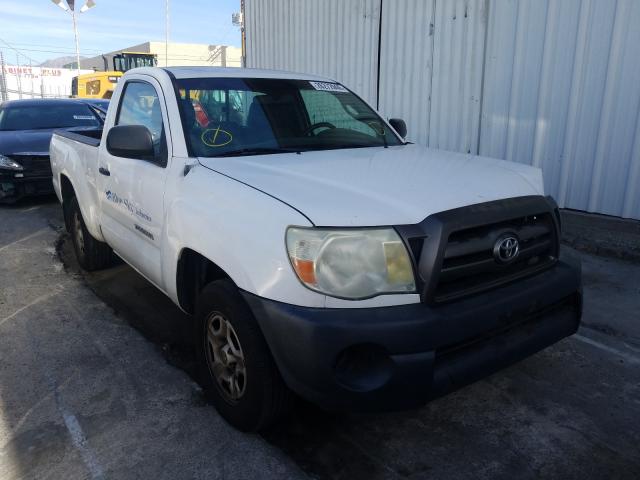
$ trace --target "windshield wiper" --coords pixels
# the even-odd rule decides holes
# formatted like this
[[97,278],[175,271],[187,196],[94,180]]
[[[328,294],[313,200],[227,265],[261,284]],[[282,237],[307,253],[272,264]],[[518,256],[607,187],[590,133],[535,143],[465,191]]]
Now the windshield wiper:
[[311,146],[305,147],[304,151],[325,151],[329,150],[350,149],[368,148],[385,146],[382,144],[332,144],[334,145],[329,145]]
[[256,155],[276,154],[283,153],[293,153],[300,154],[300,150],[294,149],[275,148],[265,147],[259,147],[253,148],[247,147],[249,148],[245,148],[224,152],[213,156],[214,158],[221,157],[247,156]]

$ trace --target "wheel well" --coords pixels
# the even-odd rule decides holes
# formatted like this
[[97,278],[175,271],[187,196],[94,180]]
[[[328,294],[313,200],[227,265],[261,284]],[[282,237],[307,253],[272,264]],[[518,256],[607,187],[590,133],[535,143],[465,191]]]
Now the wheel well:
[[70,180],[67,176],[61,174],[60,178],[60,182],[61,194],[63,202],[63,210],[65,226],[68,232],[70,229],[68,214],[68,208],[70,199],[75,196],[75,192]]
[[193,250],[186,248],[181,253],[177,269],[177,292],[180,305],[185,311],[191,314],[195,313],[195,305],[198,294],[206,285],[213,281],[221,279],[230,278],[221,268],[199,253]]
[[66,175],[61,175],[60,177],[61,193],[63,201],[67,200],[75,196],[75,192],[73,187],[70,181]]

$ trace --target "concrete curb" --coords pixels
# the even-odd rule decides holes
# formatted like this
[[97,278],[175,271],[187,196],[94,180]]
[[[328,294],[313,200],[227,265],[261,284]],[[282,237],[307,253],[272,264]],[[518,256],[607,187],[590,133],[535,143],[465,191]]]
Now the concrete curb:
[[570,210],[562,210],[562,242],[578,250],[603,256],[618,258],[640,263],[640,221]]

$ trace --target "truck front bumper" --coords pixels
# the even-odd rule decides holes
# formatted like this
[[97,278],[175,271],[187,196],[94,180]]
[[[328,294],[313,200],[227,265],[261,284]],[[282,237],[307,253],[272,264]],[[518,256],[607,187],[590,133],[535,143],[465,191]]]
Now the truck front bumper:
[[447,304],[436,306],[421,304],[361,309],[323,309],[303,307],[276,302],[243,292],[261,327],[283,377],[289,387],[304,398],[329,410],[364,411],[397,410],[419,406],[434,398],[473,382],[522,359],[576,332],[580,322],[582,310],[581,275],[579,261],[562,259],[550,270],[495,290]]

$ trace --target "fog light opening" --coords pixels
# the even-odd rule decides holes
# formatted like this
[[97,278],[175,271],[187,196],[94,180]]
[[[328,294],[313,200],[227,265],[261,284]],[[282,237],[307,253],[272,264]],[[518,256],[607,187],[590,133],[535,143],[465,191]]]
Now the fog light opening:
[[349,347],[341,352],[337,357],[334,369],[336,380],[342,386],[350,390],[358,392],[366,392],[378,389],[386,385],[393,375],[395,364],[383,347],[373,344],[361,344]]

